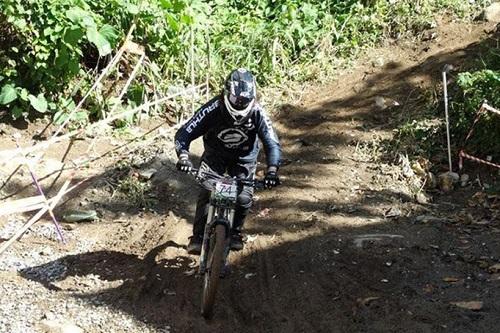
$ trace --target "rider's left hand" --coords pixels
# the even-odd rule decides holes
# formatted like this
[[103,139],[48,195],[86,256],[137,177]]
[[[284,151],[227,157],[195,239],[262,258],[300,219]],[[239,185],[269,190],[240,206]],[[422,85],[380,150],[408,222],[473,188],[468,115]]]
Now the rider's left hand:
[[264,181],[266,188],[272,188],[276,186],[280,185],[280,181],[276,171],[272,170],[274,171],[268,171],[265,176]]

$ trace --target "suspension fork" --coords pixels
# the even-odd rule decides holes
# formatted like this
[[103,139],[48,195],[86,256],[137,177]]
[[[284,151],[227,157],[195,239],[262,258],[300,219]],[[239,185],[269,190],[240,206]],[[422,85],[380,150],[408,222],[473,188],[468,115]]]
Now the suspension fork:
[[200,257],[199,274],[201,275],[205,273],[208,250],[210,238],[210,230],[214,220],[214,213],[215,207],[211,204],[210,203],[208,210],[207,219],[207,223],[205,224],[204,233]]
[[[210,203],[207,216],[207,222],[204,229],[204,234],[201,252],[200,257],[199,274],[204,274],[207,268],[207,257],[210,244],[210,240],[212,231],[214,226],[214,222],[220,220],[228,222],[225,223],[226,229],[226,240],[230,237],[234,219],[235,209],[230,209],[219,207],[215,207]],[[225,266],[227,263],[227,258],[231,247],[226,244],[225,249],[224,258],[225,256]]]
[[[231,234],[233,227],[234,220],[235,210],[234,208],[230,209],[225,209],[226,220],[230,223],[226,227],[226,244],[224,252],[224,271],[225,271],[228,264],[227,262],[230,250]],[[226,274],[225,272],[220,276],[224,276]]]

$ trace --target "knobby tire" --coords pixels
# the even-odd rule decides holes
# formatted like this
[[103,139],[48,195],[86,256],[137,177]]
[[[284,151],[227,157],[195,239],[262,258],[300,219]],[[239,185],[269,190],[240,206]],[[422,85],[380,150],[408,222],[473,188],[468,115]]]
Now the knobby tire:
[[220,280],[220,276],[224,265],[224,254],[226,239],[226,228],[222,225],[216,225],[209,244],[210,248],[207,256],[209,269],[206,270],[204,274],[204,279],[202,299],[202,314],[206,319],[210,319],[213,314],[213,310],[218,284]]

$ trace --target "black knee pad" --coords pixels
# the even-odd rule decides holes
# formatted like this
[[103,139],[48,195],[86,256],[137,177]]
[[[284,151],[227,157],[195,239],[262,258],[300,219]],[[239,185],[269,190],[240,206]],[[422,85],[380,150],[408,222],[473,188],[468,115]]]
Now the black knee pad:
[[248,192],[243,191],[238,195],[237,200],[237,204],[241,207],[247,209],[249,209],[252,205],[253,197],[252,193],[248,193]]

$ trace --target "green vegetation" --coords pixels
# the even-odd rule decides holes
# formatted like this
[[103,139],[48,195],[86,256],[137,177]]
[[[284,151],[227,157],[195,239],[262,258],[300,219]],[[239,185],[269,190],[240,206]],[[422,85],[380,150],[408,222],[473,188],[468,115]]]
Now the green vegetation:
[[146,182],[140,181],[137,176],[132,175],[128,175],[119,181],[117,188],[118,192],[120,193],[121,197],[125,199],[132,205],[139,208],[145,208],[153,206],[155,202],[155,198],[151,197],[151,183],[146,181]]
[[[455,82],[449,86],[450,94],[450,119],[452,142],[455,156],[461,148],[481,105],[485,100],[490,105],[498,109],[500,105],[500,48],[494,39],[477,46],[480,50],[481,58],[466,65],[468,70],[457,74]],[[413,155],[445,160],[446,156],[443,148],[446,141],[443,114],[442,96],[434,93],[421,97],[420,105],[423,105],[424,112],[418,115],[413,114],[411,119],[398,128],[396,138],[397,150]],[[479,119],[474,129],[474,133],[466,145],[466,150],[470,153],[483,158],[490,156],[496,161],[500,161],[500,142],[497,137],[500,132],[500,116],[486,112]],[[436,141],[444,144],[436,145]],[[439,94],[442,87],[438,87]]]
[[[471,124],[476,117],[477,112],[484,100],[490,105],[500,109],[500,48],[491,48],[485,58],[487,62],[481,64],[478,70],[468,72],[460,73],[458,79],[458,84],[461,90],[461,94],[453,105],[454,115],[454,132],[462,137],[466,136]],[[498,135],[500,132],[500,115],[486,112],[482,115],[474,129],[474,134],[467,144],[468,150],[483,157],[489,155],[496,161],[500,161],[500,141]]]
[[[467,1],[459,0],[356,0],[251,0],[247,1],[237,0],[115,0],[99,1],[77,0],[3,0],[0,4],[0,108],[8,109],[13,118],[48,112],[56,114],[56,121],[62,119],[87,90],[100,69],[134,22],[137,26],[133,40],[144,46],[151,62],[139,80],[149,84],[154,78],[162,80],[154,89],[148,84],[132,86],[130,100],[124,102],[124,107],[140,102],[144,96],[152,95],[154,90],[163,95],[171,84],[186,85],[190,80],[190,34],[193,33],[197,82],[201,82],[207,74],[207,39],[210,45],[211,83],[215,86],[230,69],[244,65],[257,73],[261,85],[278,84],[287,80],[313,80],[327,78],[339,64],[387,36],[398,38],[405,35],[414,35],[435,24],[436,15],[467,19],[475,17],[480,9],[488,0]],[[102,110],[110,107],[109,96],[100,88],[74,120],[84,123],[89,119],[102,117]],[[120,80],[120,74],[114,73],[113,84]]]

